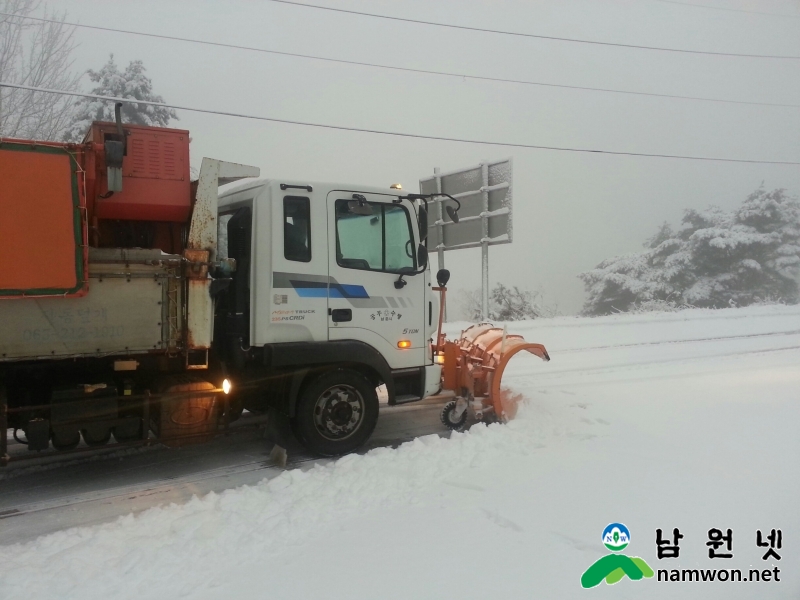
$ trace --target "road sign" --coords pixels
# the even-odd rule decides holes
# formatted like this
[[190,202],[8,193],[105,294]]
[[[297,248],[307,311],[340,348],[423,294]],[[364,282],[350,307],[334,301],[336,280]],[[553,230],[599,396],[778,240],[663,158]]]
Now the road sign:
[[455,205],[452,200],[442,196],[435,200],[438,206],[432,207],[429,221],[428,248],[443,251],[508,243],[512,242],[512,158],[497,161],[486,161],[471,167],[443,173],[436,173],[431,177],[420,180],[420,194],[446,193],[458,199],[461,203],[458,223],[454,223],[444,209],[444,205]]
[[513,165],[511,157],[497,161],[483,161],[479,165],[443,173],[435,168],[433,176],[420,180],[420,194],[448,194],[462,203],[458,214],[459,220],[456,224],[450,217],[444,207],[455,204],[452,199],[442,195],[434,199],[437,205],[430,212],[427,246],[429,250],[437,249],[439,268],[444,268],[444,251],[478,247],[482,247],[482,317],[486,320],[488,313],[488,245],[511,243],[513,237],[512,216],[512,185]]

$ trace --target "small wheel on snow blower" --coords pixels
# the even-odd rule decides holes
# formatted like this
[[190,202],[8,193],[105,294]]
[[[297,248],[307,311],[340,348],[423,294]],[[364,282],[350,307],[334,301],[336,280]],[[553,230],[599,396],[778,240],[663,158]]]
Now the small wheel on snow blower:
[[468,411],[465,409],[457,420],[455,419],[456,401],[452,400],[444,406],[440,416],[443,424],[448,428],[455,431],[462,431],[466,423]]

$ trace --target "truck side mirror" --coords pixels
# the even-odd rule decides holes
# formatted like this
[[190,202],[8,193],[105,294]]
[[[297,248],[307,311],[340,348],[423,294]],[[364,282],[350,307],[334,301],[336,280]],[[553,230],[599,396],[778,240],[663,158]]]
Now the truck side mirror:
[[353,194],[352,198],[354,198],[347,203],[349,213],[365,216],[369,216],[373,214],[372,206],[368,204],[366,197],[361,194]]
[[459,217],[457,209],[455,209],[451,206],[447,206],[445,210],[449,216],[452,221],[452,222],[457,224],[459,221]]
[[423,244],[419,244],[418,247],[417,254],[418,258],[419,268],[423,270],[427,267],[428,261],[428,255],[427,248]]
[[420,241],[426,241],[428,234],[428,216],[427,209],[420,205],[419,210],[418,220],[419,228]]
[[373,209],[368,203],[357,200],[349,200],[347,206],[348,212],[352,214],[364,216],[369,216],[373,214]]

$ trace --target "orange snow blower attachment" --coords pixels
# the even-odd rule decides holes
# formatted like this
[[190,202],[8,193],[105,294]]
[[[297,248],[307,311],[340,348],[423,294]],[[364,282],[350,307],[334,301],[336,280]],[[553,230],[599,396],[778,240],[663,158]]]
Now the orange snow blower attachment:
[[[513,419],[517,410],[517,403],[508,391],[501,390],[502,375],[510,359],[519,352],[526,351],[546,361],[551,360],[544,345],[526,342],[521,335],[507,334],[506,328],[498,328],[489,323],[475,324],[464,331],[457,341],[448,341],[442,333],[440,324],[436,351],[444,356],[441,388],[454,391],[457,397],[445,406],[442,412],[442,421],[449,428],[459,430],[465,425],[468,409],[478,421],[490,414],[503,422]],[[442,303],[446,289],[441,286]],[[439,311],[441,320],[443,311]]]

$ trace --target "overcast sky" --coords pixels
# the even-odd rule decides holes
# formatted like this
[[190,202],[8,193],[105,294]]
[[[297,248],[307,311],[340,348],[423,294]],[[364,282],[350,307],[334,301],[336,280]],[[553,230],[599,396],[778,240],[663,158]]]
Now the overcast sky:
[[[79,29],[75,68],[100,68],[112,52],[121,68],[134,58],[143,60],[156,92],[172,103],[288,119],[442,136],[624,151],[800,161],[800,110],[646,97],[469,80],[344,65]],[[664,220],[677,224],[683,210],[715,204],[731,209],[762,183],[800,193],[800,167],[717,163],[559,152],[408,139],[245,120],[180,111],[177,126],[192,131],[192,164],[207,156],[260,166],[265,177],[336,181],[383,186],[399,181],[411,192],[436,167],[448,170],[506,156],[514,156],[514,243],[490,249],[490,281],[540,290],[567,315],[579,311],[584,289],[576,275],[615,254],[636,251]],[[800,104],[800,61],[718,57],[606,47],[457,30],[342,14],[257,0],[130,1],[64,0],[50,3],[79,22],[405,67],[555,83],[741,100]],[[686,0],[695,4],[798,16],[793,18],[705,8],[658,0],[314,0],[328,6],[495,29],[634,44],[733,52],[800,56],[800,2],[793,0]],[[480,287],[480,249],[446,253],[453,290]]]

